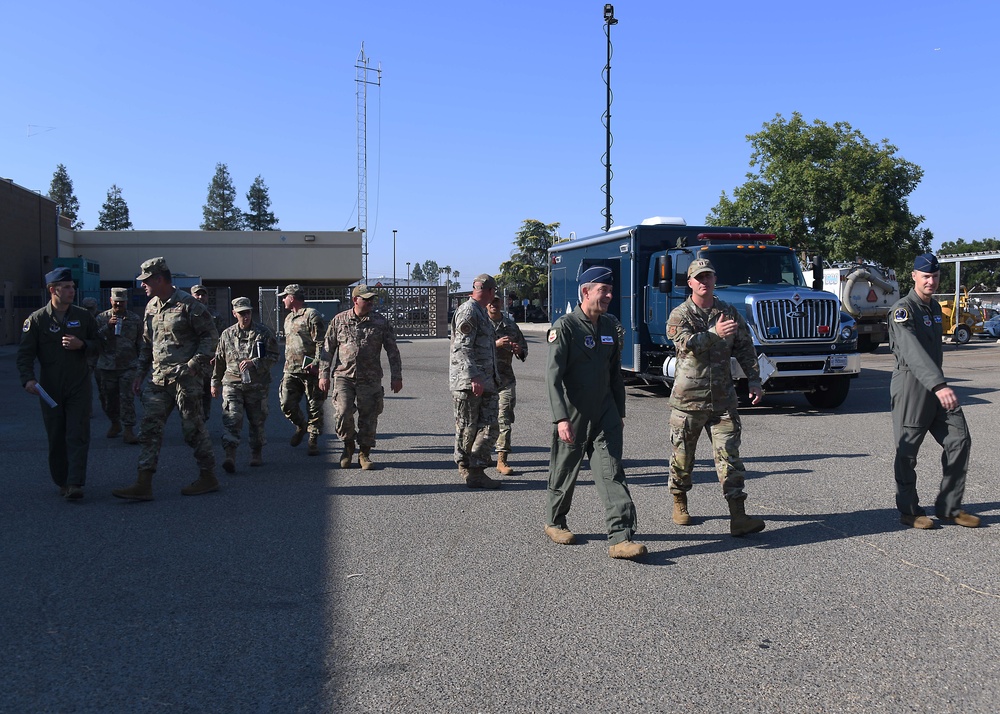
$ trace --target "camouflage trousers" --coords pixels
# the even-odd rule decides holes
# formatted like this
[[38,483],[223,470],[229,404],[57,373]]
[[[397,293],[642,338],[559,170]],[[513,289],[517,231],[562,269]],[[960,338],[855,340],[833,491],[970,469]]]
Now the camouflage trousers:
[[511,426],[514,422],[515,418],[514,410],[516,405],[516,384],[512,383],[501,389],[498,394],[498,436],[495,446],[496,452],[511,452]]
[[136,374],[135,369],[119,370],[113,370],[97,369],[95,375],[100,391],[100,401],[103,410],[112,423],[119,422],[127,426],[134,426],[137,422],[132,384]]
[[701,431],[705,430],[711,439],[716,470],[725,499],[740,500],[747,498],[744,491],[745,469],[739,454],[741,439],[741,423],[739,415],[735,409],[723,412],[700,411],[691,413],[673,408],[669,420],[670,437],[672,448],[669,475],[670,492],[674,494],[687,493],[692,487],[692,472],[695,460],[696,448]]
[[188,374],[165,386],[161,386],[151,383],[147,384],[142,394],[143,416],[138,435],[141,448],[138,465],[139,470],[156,471],[166,421],[176,405],[180,416],[182,434],[186,444],[194,450],[194,455],[200,469],[215,471],[215,457],[208,432],[205,426],[202,411],[202,376]]
[[[356,440],[361,450],[369,450],[375,446],[376,441],[378,418],[384,407],[384,389],[381,383],[364,383],[342,377],[334,377],[333,398],[336,409],[336,433],[343,440]],[[356,411],[358,416],[356,431],[354,416]]]
[[[322,431],[324,418],[323,413],[323,404],[327,395],[318,388],[318,378],[311,375],[296,373],[284,373],[281,384],[279,396],[282,412],[297,428],[305,428],[311,434],[320,435]],[[299,406],[303,395],[306,399],[308,408],[308,421]]]
[[492,465],[492,450],[499,432],[498,419],[498,393],[485,393],[479,396],[474,396],[471,390],[453,391],[456,431],[454,459],[458,465],[470,468],[482,468]]
[[260,450],[266,443],[266,436],[264,430],[266,419],[268,415],[268,385],[246,385],[242,383],[225,383],[222,387],[222,421],[224,430],[222,438],[223,447],[239,445],[245,415],[248,423],[250,448],[255,451]]

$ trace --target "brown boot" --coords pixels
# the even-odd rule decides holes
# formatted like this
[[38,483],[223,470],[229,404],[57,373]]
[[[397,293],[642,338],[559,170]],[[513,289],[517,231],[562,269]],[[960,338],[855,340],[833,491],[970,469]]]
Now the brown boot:
[[469,488],[498,489],[501,485],[500,480],[495,480],[486,475],[483,467],[468,467],[469,474],[466,478],[466,483]]
[[673,507],[672,518],[673,522],[678,525],[690,525],[691,521],[688,510],[687,497],[687,493],[681,493],[677,494],[673,494],[674,503]]
[[295,432],[290,440],[290,445],[293,447],[297,447],[302,441],[306,432],[306,427],[297,427]]
[[361,449],[359,456],[359,463],[362,470],[373,470],[374,465],[371,459],[369,450],[365,449]]
[[121,434],[122,430],[121,423],[117,421],[111,422],[111,424],[106,434],[106,438],[115,438]]
[[351,439],[344,439],[344,447],[339,462],[342,469],[350,468],[352,459],[355,449],[355,442]]
[[236,470],[235,465],[236,445],[230,444],[224,445],[225,458],[222,464],[223,469],[228,473],[233,474]]
[[318,438],[318,434],[310,434],[308,442],[308,456],[314,456],[319,455]]
[[113,496],[124,499],[142,501],[148,501],[153,500],[151,481],[154,472],[151,470],[138,470],[137,482],[131,487],[115,490],[112,492]]
[[219,490],[219,483],[213,471],[208,469],[201,469],[198,478],[186,487],[182,488],[181,495],[201,495]]
[[509,452],[499,451],[496,467],[499,474],[503,476],[510,476],[515,474],[515,471],[511,468],[507,462],[507,453]]
[[554,543],[562,545],[569,545],[575,543],[575,536],[568,528],[552,525],[546,525],[544,529],[545,535],[551,539]]
[[134,445],[139,443],[139,441],[133,430],[133,425],[125,425],[124,429],[123,440],[124,444]]
[[746,515],[744,499],[727,499],[731,516],[731,535],[738,537],[748,534],[760,532],[765,529],[765,523],[763,520],[750,517]]
[[646,546],[627,540],[618,543],[609,547],[609,557],[617,559],[634,559],[648,553]]
[[249,462],[249,466],[254,467],[258,467],[262,465],[262,448],[252,449],[252,454]]

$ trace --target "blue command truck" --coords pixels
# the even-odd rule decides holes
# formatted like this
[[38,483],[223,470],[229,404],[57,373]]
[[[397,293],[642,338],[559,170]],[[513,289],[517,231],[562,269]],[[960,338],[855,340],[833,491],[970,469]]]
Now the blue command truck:
[[[686,271],[696,256],[710,259],[717,272],[716,296],[742,309],[753,338],[765,394],[803,393],[814,408],[835,409],[846,400],[852,380],[862,369],[855,320],[842,311],[838,297],[822,290],[822,270],[818,271],[812,284],[807,283],[792,249],[773,244],[774,237],[735,227],[689,226],[678,218],[651,218],[636,226],[612,228],[609,232],[556,244],[549,249],[549,314],[553,322],[579,304],[577,276],[592,266],[607,266],[614,274],[614,295],[608,311],[620,320],[623,329],[622,370],[647,383],[673,381],[677,353],[666,335],[668,314],[689,296]],[[739,394],[747,393],[746,376],[733,359],[733,372]]]

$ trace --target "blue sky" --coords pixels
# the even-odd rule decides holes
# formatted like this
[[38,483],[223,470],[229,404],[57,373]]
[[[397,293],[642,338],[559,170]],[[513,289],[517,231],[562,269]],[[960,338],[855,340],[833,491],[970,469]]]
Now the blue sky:
[[[76,3],[7,3],[3,34],[7,69],[0,79],[0,176],[45,193],[58,162],[68,166],[86,227],[93,228],[110,185],[120,185],[137,229],[197,229],[216,162],[227,163],[241,198],[257,175],[263,175],[282,229],[340,231],[355,225],[358,189],[355,64],[361,47],[382,71],[382,86],[368,89],[368,176],[369,276],[392,275],[392,229],[397,229],[396,274],[405,277],[406,263],[433,259],[460,271],[465,285],[477,272],[496,272],[524,218],[561,223],[560,234],[592,235],[603,229],[604,67],[606,51],[601,2],[284,2]],[[850,124],[872,141],[887,139],[926,173],[909,204],[937,241],[996,237],[1000,141],[997,128],[1000,6],[993,2],[845,1],[838,3],[621,1],[614,3],[619,24],[612,28],[613,219],[620,226],[654,215],[683,216],[691,224],[702,223],[719,196],[744,182],[751,151],[745,137],[779,114]]]

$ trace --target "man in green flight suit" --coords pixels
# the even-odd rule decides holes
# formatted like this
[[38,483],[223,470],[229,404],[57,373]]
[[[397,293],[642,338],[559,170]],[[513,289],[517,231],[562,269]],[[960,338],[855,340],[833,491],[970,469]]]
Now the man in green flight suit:
[[[24,322],[22,339],[17,352],[17,364],[23,389],[30,395],[40,396],[40,387],[56,404],[50,405],[41,399],[42,416],[48,437],[49,467],[51,477],[67,500],[78,500],[83,497],[89,449],[92,396],[88,356],[96,355],[98,348],[97,323],[86,309],[73,304],[76,292],[71,270],[63,266],[47,273],[44,280],[51,299],[46,306],[32,313]],[[34,368],[36,358],[40,365],[40,376],[36,380]]]
[[636,513],[622,465],[625,392],[620,366],[620,344],[614,322],[606,315],[612,296],[612,271],[596,265],[580,274],[580,303],[572,312],[560,317],[548,332],[547,339],[550,346],[547,374],[548,391],[554,426],[551,446],[545,533],[553,542],[563,545],[573,544],[575,537],[566,524],[584,454],[589,458],[594,481],[605,508],[611,558],[633,559],[646,554],[646,546],[631,541],[636,527]]
[[889,384],[896,451],[894,466],[896,486],[896,503],[903,525],[919,529],[933,529],[935,524],[920,507],[916,486],[916,460],[922,442],[928,431],[943,449],[942,460],[943,477],[935,504],[937,519],[967,527],[979,527],[981,518],[961,511],[972,440],[957,396],[947,383],[942,370],[942,313],[940,305],[933,297],[940,281],[940,268],[936,256],[928,253],[915,258],[912,275],[914,286],[908,294],[894,305],[889,325],[889,345],[897,361]]

